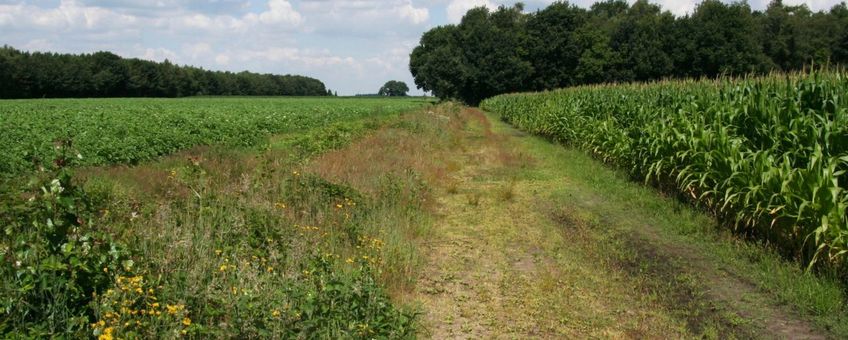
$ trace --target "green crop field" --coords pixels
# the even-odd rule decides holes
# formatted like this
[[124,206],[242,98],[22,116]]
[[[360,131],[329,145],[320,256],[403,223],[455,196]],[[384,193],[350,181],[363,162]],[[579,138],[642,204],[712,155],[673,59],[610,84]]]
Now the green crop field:
[[86,165],[100,165],[118,163],[135,163],[198,145],[219,144],[233,146],[249,146],[258,144],[270,135],[283,133],[376,115],[396,113],[420,106],[427,102],[423,99],[335,98],[275,98],[239,97],[204,98],[178,99],[81,99],[13,100],[0,102],[0,145],[5,146],[0,158],[0,174],[21,174],[33,169],[52,157],[54,142],[70,140],[82,158],[80,163]]
[[682,195],[702,205],[741,231],[770,240],[808,263],[820,261],[844,266],[848,244],[848,182],[845,178],[848,162],[848,73],[824,73],[782,75],[740,80],[698,81],[677,81],[642,84],[580,87],[544,93],[503,95],[489,99],[481,105],[484,109],[501,114],[505,120],[521,128],[586,150],[605,161],[629,171],[635,178],[676,190]]
[[[351,143],[354,139],[398,120],[401,114],[430,104],[427,100],[413,98],[190,98],[182,99],[92,99],[0,101],[0,143],[5,146],[0,158],[0,259],[4,260],[0,272],[0,334],[14,338],[38,338],[62,335],[77,338],[170,338],[183,336],[221,338],[237,334],[249,337],[296,337],[305,334],[327,338],[376,335],[396,337],[411,334],[414,313],[390,302],[380,273],[399,265],[382,250],[386,233],[377,227],[411,222],[421,214],[415,203],[400,198],[398,189],[411,195],[421,186],[401,173],[362,174],[383,183],[368,196],[342,183],[330,181],[302,169],[304,163],[322,153]],[[134,164],[129,167],[100,166],[114,164]]]

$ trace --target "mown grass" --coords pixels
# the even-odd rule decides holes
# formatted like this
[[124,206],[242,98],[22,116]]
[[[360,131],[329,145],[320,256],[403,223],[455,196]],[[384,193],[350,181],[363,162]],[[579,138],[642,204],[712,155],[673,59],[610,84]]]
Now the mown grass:
[[[735,277],[744,284],[756,287],[758,301],[738,301],[717,308],[728,311],[744,310],[756,313],[767,309],[767,305],[788,305],[794,312],[838,337],[848,336],[848,312],[845,308],[846,297],[844,287],[835,277],[806,272],[795,262],[785,260],[778,251],[768,245],[745,240],[718,225],[711,216],[657,190],[632,181],[628,173],[611,169],[580,150],[561,146],[537,137],[519,138],[521,147],[536,158],[538,166],[514,173],[519,180],[542,181],[557,179],[564,182],[562,187],[552,187],[548,193],[554,217],[564,214],[566,225],[582,225],[586,228],[582,233],[591,240],[584,243],[590,255],[608,262],[613,267],[635,270],[639,276],[654,271],[659,281],[646,282],[659,294],[677,294],[667,289],[674,287],[695,292],[725,288],[710,286],[704,275],[712,274],[697,271],[698,266],[707,266],[708,270]],[[711,318],[707,312],[698,321],[704,335],[724,333],[732,324],[733,314]],[[673,308],[683,316],[703,310],[704,300],[695,299]],[[702,263],[691,263],[678,259],[680,251],[692,253]],[[495,132],[512,134],[516,131],[496,123]],[[747,315],[736,321],[757,320],[763,315]],[[652,247],[666,247],[665,255],[652,259],[652,254],[663,253],[663,249],[652,249]],[[693,277],[676,275],[694,271]],[[671,284],[663,280],[684,280]],[[664,276],[658,273],[672,273]],[[673,304],[681,301],[668,301]]]
[[846,74],[843,70],[824,70],[791,74],[773,74],[761,77],[666,81],[656,83],[584,86],[548,92],[504,95],[485,100],[481,105],[522,129],[580,148],[607,163],[629,172],[633,178],[660,187],[710,211],[729,228],[776,245],[784,254],[816,270],[841,272],[848,283],[848,268],[843,257],[848,251],[848,218],[848,193],[844,176],[848,158],[847,127]]

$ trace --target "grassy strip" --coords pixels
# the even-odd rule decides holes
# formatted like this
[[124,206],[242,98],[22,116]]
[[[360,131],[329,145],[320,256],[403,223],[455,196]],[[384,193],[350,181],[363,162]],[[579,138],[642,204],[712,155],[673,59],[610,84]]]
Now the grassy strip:
[[845,178],[848,161],[848,113],[846,96],[846,73],[841,71],[824,71],[741,79],[671,81],[645,84],[587,86],[548,92],[498,96],[481,103],[484,108],[500,113],[504,119],[524,130],[549,137],[582,149],[612,165],[628,171],[633,178],[661,187],[703,207],[732,229],[771,242],[786,255],[814,268],[848,273],[844,256],[848,251],[848,193]]
[[[757,295],[772,301],[739,301],[740,304],[760,304],[789,305],[797,312],[838,337],[848,336],[848,313],[844,306],[847,297],[837,279],[805,273],[796,263],[784,261],[779,253],[770,247],[740,240],[727,230],[721,229],[711,217],[673,198],[664,197],[655,190],[631,181],[628,173],[610,169],[580,150],[565,148],[536,137],[520,138],[521,145],[543,165],[517,174],[518,178],[526,180],[547,180],[559,178],[565,174],[564,187],[550,192],[550,199],[556,205],[574,208],[566,215],[592,227],[589,233],[596,233],[599,243],[594,251],[599,257],[613,260],[620,265],[628,262],[651,267],[670,265],[664,261],[641,264],[632,257],[646,255],[634,253],[634,242],[651,245],[677,246],[695,253],[713,271],[725,273],[753,285],[764,294]],[[694,285],[690,285],[693,290],[720,288],[716,287],[699,287],[706,282],[695,273]],[[517,132],[498,122],[494,126],[497,132],[513,134]],[[694,263],[677,263],[681,269],[693,269]],[[750,310],[758,310],[762,306],[748,306]],[[759,315],[747,315],[748,319],[756,319]],[[669,268],[659,268],[664,271],[675,271]],[[645,238],[651,238],[650,242],[645,243]]]

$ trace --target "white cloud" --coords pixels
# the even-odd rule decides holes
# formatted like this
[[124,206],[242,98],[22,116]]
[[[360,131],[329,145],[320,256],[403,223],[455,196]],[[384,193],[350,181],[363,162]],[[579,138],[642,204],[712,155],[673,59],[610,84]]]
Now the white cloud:
[[230,57],[224,54],[220,54],[215,57],[215,62],[219,65],[225,66],[229,64],[230,60]]
[[[283,24],[298,25],[303,21],[301,14],[294,10],[291,4],[285,0],[268,0],[268,10],[259,14],[258,19],[261,23],[269,25]],[[245,17],[250,21],[257,17],[253,14],[249,14]]]
[[158,61],[160,62],[166,60],[166,59],[172,62],[179,59],[179,56],[174,52],[168,49],[164,48],[145,48],[143,53],[139,56],[144,59]]
[[61,0],[58,6],[54,8],[43,8],[35,6],[22,4],[12,5],[0,5],[0,26],[16,26],[26,28],[31,28],[57,30],[64,30],[78,28],[89,30],[94,30],[114,28],[119,28],[126,25],[133,25],[138,21],[135,17],[118,13],[111,10],[97,7],[87,7],[74,0]]
[[430,19],[430,12],[428,8],[415,6],[411,0],[303,0],[300,7],[305,16],[310,18],[310,30],[318,33],[355,35],[360,36],[371,36],[402,33],[419,35]]
[[183,51],[184,55],[193,60],[204,59],[212,54],[212,46],[208,43],[202,42],[197,43],[193,43],[183,45]]

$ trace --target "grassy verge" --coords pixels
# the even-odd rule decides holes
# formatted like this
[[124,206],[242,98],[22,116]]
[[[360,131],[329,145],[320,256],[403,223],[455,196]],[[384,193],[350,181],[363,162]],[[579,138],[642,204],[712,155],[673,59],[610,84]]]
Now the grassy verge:
[[[390,298],[389,292],[399,293],[410,285],[409,273],[415,270],[416,256],[413,239],[426,234],[428,191],[423,178],[432,175],[432,166],[416,168],[411,154],[393,153],[393,134],[415,134],[426,125],[431,134],[421,140],[426,145],[404,147],[419,150],[446,148],[438,133],[441,128],[420,120],[434,120],[435,113],[350,121],[271,139],[264,148],[239,149],[205,146],[140,166],[79,169],[72,179],[67,169],[42,173],[28,185],[7,182],[1,207],[6,231],[2,246],[4,284],[0,330],[7,335],[39,337],[57,335],[76,337],[249,337],[407,337],[414,333],[416,311]],[[406,162],[369,162],[358,151],[363,142],[380,144],[385,148],[374,156],[391,155]],[[339,164],[338,159],[359,160]],[[357,164],[378,168],[357,168]]]
[[[603,262],[610,268],[644,279],[644,288],[666,304],[672,313],[688,321],[690,327],[703,335],[735,333],[743,337],[757,335],[757,327],[781,327],[773,323],[799,315],[837,337],[848,337],[848,314],[844,306],[846,299],[844,289],[836,279],[805,273],[796,262],[787,262],[771,247],[738,239],[730,232],[718,227],[713,219],[691,207],[630,180],[626,173],[610,169],[581,151],[557,145],[537,137],[525,136],[517,139],[522,148],[538,159],[540,166],[514,174],[520,179],[542,181],[556,180],[563,183],[559,186],[552,186],[546,196],[552,202],[551,216],[570,226],[583,226],[567,233],[578,232],[591,240],[582,243],[587,255]],[[515,135],[519,132],[499,122],[495,127],[496,132]],[[771,306],[790,306],[788,313],[774,312]]]

